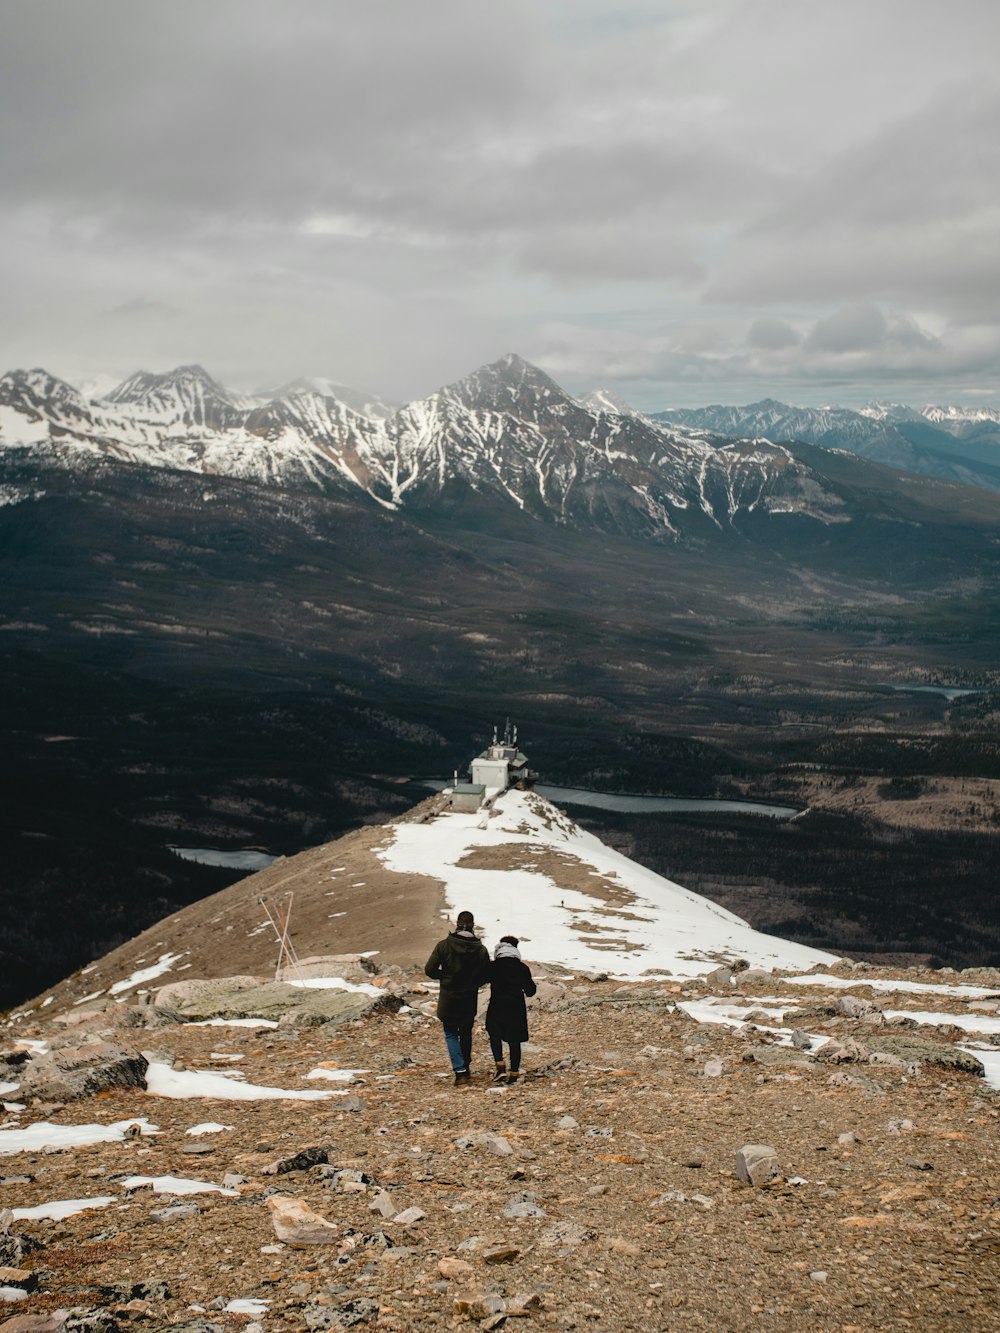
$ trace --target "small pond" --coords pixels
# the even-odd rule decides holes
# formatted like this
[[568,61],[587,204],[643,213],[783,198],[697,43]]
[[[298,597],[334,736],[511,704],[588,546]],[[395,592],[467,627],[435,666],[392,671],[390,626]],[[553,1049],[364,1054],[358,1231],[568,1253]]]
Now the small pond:
[[252,849],[243,849],[230,851],[208,848],[192,848],[172,846],[168,849],[183,859],[207,865],[252,871],[261,870],[271,865],[278,858],[267,853]]
[[943,685],[921,685],[905,684],[893,684],[889,687],[896,691],[933,694],[941,696],[950,702],[958,698],[966,696],[987,693],[987,689],[979,688],[966,688]]

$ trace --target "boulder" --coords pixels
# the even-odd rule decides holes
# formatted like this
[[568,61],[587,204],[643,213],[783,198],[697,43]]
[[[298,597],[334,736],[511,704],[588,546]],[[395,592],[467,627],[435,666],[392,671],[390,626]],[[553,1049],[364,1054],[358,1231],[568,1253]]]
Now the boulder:
[[508,1156],[513,1154],[513,1149],[508,1141],[504,1136],[490,1132],[477,1131],[462,1135],[454,1140],[455,1146],[463,1150],[472,1147],[482,1147],[497,1156]]
[[67,1102],[118,1087],[144,1088],[148,1062],[140,1052],[106,1040],[92,1038],[75,1045],[65,1045],[46,1054],[34,1057],[24,1069],[17,1095],[23,1101]]
[[373,975],[380,970],[372,959],[362,954],[350,953],[344,954],[306,957],[298,960],[296,964],[287,966],[281,970],[278,980],[285,982],[293,982],[298,979],[329,977],[336,977],[356,983],[370,982]]
[[882,1016],[882,1007],[874,1001],[849,994],[837,997],[831,1002],[835,1011],[849,1018],[868,1018],[875,1015]]
[[882,1051],[875,1051],[869,1055],[868,1064],[899,1070],[911,1075],[919,1073],[919,1065],[914,1062],[908,1062],[894,1054]]
[[340,1229],[316,1213],[303,1199],[284,1195],[274,1195],[266,1199],[275,1233],[279,1240],[293,1248],[305,1248],[317,1245],[337,1244],[340,1239]]
[[867,1060],[869,1054],[868,1050],[853,1038],[847,1037],[842,1041],[830,1039],[821,1045],[815,1053],[817,1060],[835,1063],[854,1062],[863,1062]]
[[279,1022],[282,1026],[311,1027],[326,1024],[337,1026],[383,1010],[397,1011],[402,1003],[398,996],[386,993],[375,995],[337,989],[304,988],[281,982],[262,982],[250,977],[235,977],[172,982],[160,989],[155,1000],[155,1013],[176,1022],[255,1017]]
[[775,977],[769,970],[759,967],[748,967],[734,973],[732,980],[732,986],[739,988],[761,982],[773,983]]
[[758,1188],[782,1176],[782,1169],[775,1149],[767,1145],[745,1145],[736,1152],[736,1170],[738,1178],[745,1184]]
[[547,1010],[553,1010],[559,1008],[565,1003],[567,996],[567,990],[565,986],[552,981],[542,981],[536,982],[536,994],[528,1002],[529,1006]]
[[985,1072],[982,1062],[974,1055],[958,1047],[909,1032],[887,1032],[883,1029],[864,1034],[875,1052],[897,1056],[905,1062],[936,1066],[973,1074],[982,1077]]
[[317,1165],[329,1163],[328,1149],[323,1147],[310,1147],[301,1150],[294,1154],[277,1160],[263,1167],[261,1171],[262,1175],[277,1175],[300,1171],[308,1170]]
[[444,1279],[451,1280],[470,1276],[473,1271],[472,1265],[465,1261],[454,1257],[446,1256],[439,1261],[438,1272]]
[[729,990],[732,986],[733,972],[731,966],[721,966],[708,973],[702,980],[709,989],[718,989]]
[[16,1316],[0,1323],[0,1333],[58,1333],[65,1325],[68,1315],[68,1310],[58,1310],[47,1313],[32,1315],[28,1314]]

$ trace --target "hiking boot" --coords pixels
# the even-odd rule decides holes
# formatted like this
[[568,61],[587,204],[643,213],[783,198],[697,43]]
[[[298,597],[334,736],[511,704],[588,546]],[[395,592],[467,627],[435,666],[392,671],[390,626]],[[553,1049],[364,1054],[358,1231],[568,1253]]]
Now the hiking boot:
[[455,1072],[454,1081],[455,1087],[468,1086],[471,1082],[471,1074],[469,1069],[458,1071]]
[[505,1081],[509,1086],[515,1084],[519,1078],[519,1071],[511,1071],[506,1077]]
[[495,1082],[504,1082],[507,1071],[505,1062],[497,1062],[494,1075],[493,1077]]

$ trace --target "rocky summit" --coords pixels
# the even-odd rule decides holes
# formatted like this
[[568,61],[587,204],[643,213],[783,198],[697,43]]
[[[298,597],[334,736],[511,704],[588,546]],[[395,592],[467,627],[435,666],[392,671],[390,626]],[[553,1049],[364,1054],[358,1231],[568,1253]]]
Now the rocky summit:
[[[609,1330],[995,1330],[1000,1272],[1000,972],[894,969],[784,953],[796,949],[612,853],[537,798],[507,792],[494,819],[448,812],[436,797],[405,820],[287,860],[179,914],[9,1016],[0,1046],[0,1285],[8,1333],[178,1329],[198,1333],[525,1327]],[[538,982],[521,1078],[499,1083],[479,1023],[470,1084],[454,1087],[424,963],[426,943],[444,933],[456,885],[478,914],[488,943],[523,920],[522,950]],[[673,947],[649,916],[692,932]],[[492,897],[505,877],[510,890],[501,911]],[[323,953],[337,937],[352,949]]]

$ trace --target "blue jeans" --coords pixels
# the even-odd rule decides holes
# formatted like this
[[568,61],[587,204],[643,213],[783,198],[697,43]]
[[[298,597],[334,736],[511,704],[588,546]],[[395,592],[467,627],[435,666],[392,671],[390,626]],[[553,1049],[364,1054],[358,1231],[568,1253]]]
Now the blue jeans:
[[455,1073],[463,1072],[469,1069],[471,1064],[472,1040],[472,1023],[466,1028],[459,1028],[443,1024],[444,1035],[447,1048],[452,1067]]

